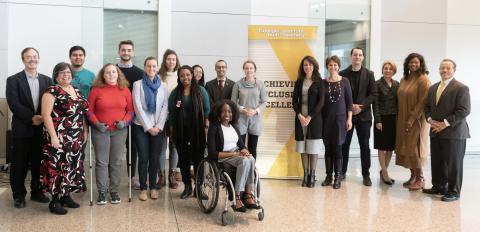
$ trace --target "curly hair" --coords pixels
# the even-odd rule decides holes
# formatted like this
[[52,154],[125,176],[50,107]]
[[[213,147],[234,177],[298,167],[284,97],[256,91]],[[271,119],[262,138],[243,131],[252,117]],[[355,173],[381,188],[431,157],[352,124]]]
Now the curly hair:
[[123,89],[129,87],[129,83],[126,79],[123,73],[119,68],[119,67],[112,63],[106,63],[98,73],[93,83],[93,86],[96,87],[104,87],[105,85],[104,74],[105,70],[108,66],[112,66],[116,68],[117,74],[118,72],[117,84],[120,89]]
[[237,106],[233,101],[226,99],[216,102],[212,109],[209,116],[209,121],[212,122],[219,121],[220,117],[221,117],[222,109],[224,105],[228,105],[230,108],[232,112],[232,120],[229,122],[235,126],[238,122],[239,114],[240,114],[239,110]]
[[425,61],[424,57],[420,54],[416,53],[410,53],[405,59],[403,66],[403,76],[408,79],[410,75],[409,64],[410,61],[415,58],[419,59],[420,63],[420,67],[418,71],[415,72],[419,74],[419,75],[426,74],[428,74],[428,72]]
[[315,81],[319,81],[323,78],[321,78],[321,74],[319,72],[319,65],[315,58],[311,56],[306,56],[301,60],[298,71],[298,75],[297,79],[299,80],[303,80],[305,78],[306,74],[303,67],[305,61],[309,62],[309,63],[313,64],[314,68],[312,75],[312,80]]

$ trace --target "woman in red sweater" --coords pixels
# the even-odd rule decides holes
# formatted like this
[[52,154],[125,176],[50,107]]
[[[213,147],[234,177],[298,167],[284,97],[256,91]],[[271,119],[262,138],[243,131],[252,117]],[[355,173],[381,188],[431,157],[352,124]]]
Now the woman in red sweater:
[[93,87],[88,97],[89,107],[87,116],[92,125],[92,142],[94,147],[96,164],[95,168],[98,193],[97,205],[103,205],[107,203],[106,197],[106,193],[110,191],[110,203],[117,204],[121,202],[120,198],[118,194],[121,176],[121,159],[128,131],[127,127],[131,122],[133,118],[134,112],[131,93],[128,87],[128,82],[119,68],[113,64],[106,64],[99,72],[93,84]]

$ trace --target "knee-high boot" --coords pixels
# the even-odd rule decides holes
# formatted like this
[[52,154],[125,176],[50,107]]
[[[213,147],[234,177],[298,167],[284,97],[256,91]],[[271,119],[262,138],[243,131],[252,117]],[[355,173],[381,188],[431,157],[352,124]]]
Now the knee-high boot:
[[333,188],[335,189],[339,189],[341,186],[341,182],[342,164],[342,158],[336,158],[334,161],[334,179]]
[[333,180],[332,176],[333,170],[333,162],[332,158],[328,157],[325,157],[325,162],[326,176],[325,180],[321,183],[321,186],[327,186],[331,185]]

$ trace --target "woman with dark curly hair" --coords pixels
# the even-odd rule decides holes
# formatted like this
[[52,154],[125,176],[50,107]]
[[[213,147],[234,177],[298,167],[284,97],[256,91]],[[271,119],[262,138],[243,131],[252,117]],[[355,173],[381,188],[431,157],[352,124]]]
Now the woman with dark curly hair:
[[[213,109],[209,117],[211,125],[208,131],[208,154],[209,158],[232,166],[236,168],[235,193],[236,207],[233,209],[236,211],[245,212],[247,208],[251,208],[256,206],[256,201],[253,194],[254,181],[255,161],[252,155],[246,148],[239,131],[237,124],[239,116],[239,111],[235,103],[229,100],[222,100],[214,105]],[[243,200],[240,196],[243,191]]]
[[396,144],[395,148],[396,154],[396,164],[410,169],[411,173],[410,179],[404,183],[404,187],[409,188],[409,190],[418,190],[424,188],[424,180],[422,168],[426,161],[428,151],[429,127],[425,117],[424,110],[430,84],[427,68],[423,56],[417,53],[412,53],[407,56],[404,62],[403,78],[401,79],[397,94],[398,103],[396,131]]
[[193,193],[192,188],[190,168],[191,163],[193,162],[195,171],[198,166],[199,162],[203,158],[202,154],[206,146],[206,133],[205,128],[209,126],[207,116],[210,111],[209,97],[207,91],[196,82],[193,78],[193,70],[190,66],[184,65],[178,69],[178,84],[169,97],[168,104],[170,125],[172,128],[172,138],[179,155],[180,167],[182,175],[182,180],[186,187],[179,198],[185,199]]

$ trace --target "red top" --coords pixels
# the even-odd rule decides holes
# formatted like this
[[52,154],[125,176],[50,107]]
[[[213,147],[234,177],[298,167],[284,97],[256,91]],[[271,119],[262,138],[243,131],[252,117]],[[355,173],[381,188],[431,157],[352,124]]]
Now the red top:
[[89,120],[93,125],[99,122],[107,124],[109,131],[114,131],[117,129],[115,125],[117,121],[124,121],[128,126],[133,119],[134,111],[130,89],[126,88],[121,89],[116,85],[111,85],[105,84],[105,87],[93,87],[88,97],[89,106],[87,115]]

